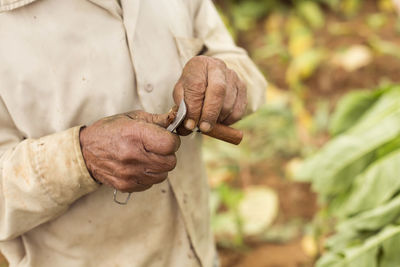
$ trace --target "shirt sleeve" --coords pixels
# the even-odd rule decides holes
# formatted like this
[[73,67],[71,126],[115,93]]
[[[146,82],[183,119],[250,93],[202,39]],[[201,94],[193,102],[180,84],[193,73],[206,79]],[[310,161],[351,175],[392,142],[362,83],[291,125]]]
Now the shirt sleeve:
[[0,123],[1,127],[0,138],[0,241],[10,240],[64,213],[71,204],[80,197],[93,191],[99,186],[91,177],[86,167],[81,151],[79,139],[79,132],[81,127],[75,127],[62,132],[36,139],[23,139],[17,130],[3,102],[0,99]]
[[208,51],[204,55],[218,58],[224,61],[229,68],[233,69],[246,84],[248,92],[248,99],[249,103],[248,108],[248,112],[255,112],[265,101],[265,94],[267,86],[267,83],[264,77],[250,58],[245,50],[236,46],[226,27],[223,23],[214,5],[211,0],[197,0],[197,4],[194,10],[194,24],[196,37],[203,40]]

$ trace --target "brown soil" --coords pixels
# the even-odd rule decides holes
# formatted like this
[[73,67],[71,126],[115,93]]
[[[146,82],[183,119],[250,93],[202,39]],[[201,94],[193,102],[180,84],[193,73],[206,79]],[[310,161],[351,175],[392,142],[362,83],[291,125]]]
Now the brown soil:
[[311,221],[315,214],[318,210],[316,194],[312,192],[310,184],[295,182],[285,179],[283,173],[276,172],[276,169],[284,170],[284,162],[278,163],[279,161],[276,164],[275,168],[271,168],[269,164],[265,163],[261,163],[254,167],[252,173],[252,178],[251,183],[255,185],[264,185],[272,189],[278,193],[280,208],[279,206],[280,213],[278,217],[278,221],[283,223],[295,219],[300,218]]
[[224,250],[220,250],[221,266],[232,267],[308,267],[313,265],[313,261],[302,251],[301,245],[299,240],[284,244],[261,244],[253,245],[248,252],[242,252],[232,253],[232,251]]
[[[313,259],[305,254],[301,246],[301,232],[295,239],[287,243],[263,243],[246,240],[247,250],[243,251],[230,250],[221,248],[219,252],[222,267],[307,267],[313,265]],[[281,225],[294,219],[302,219],[306,221],[311,221],[318,209],[316,195],[312,192],[309,184],[289,181],[280,176],[276,175],[276,172],[265,163],[261,163],[253,168],[250,183],[254,185],[265,185],[277,192],[279,200],[279,213],[275,225]],[[280,166],[281,170],[284,167]]]
[[[328,62],[323,63],[309,80],[305,81],[308,91],[307,102],[313,102],[317,98],[329,98],[334,102],[342,95],[350,90],[365,88],[372,88],[379,85],[383,81],[400,82],[400,59],[393,56],[376,53],[373,60],[369,65],[350,73],[338,67],[333,66]],[[315,35],[315,42],[318,47],[323,47],[329,54],[352,45],[363,45],[370,46],[370,42],[373,36],[378,36],[381,40],[389,41],[400,46],[400,35],[395,28],[397,18],[396,14],[386,14],[387,23],[377,32],[370,28],[366,23],[367,17],[372,14],[379,12],[375,1],[368,0],[363,3],[363,9],[360,14],[353,18],[347,19],[338,15],[327,11],[327,25],[337,24],[349,31],[346,34],[336,35],[330,33],[327,26]],[[288,66],[288,62],[276,56],[265,60],[259,60],[257,63],[263,71],[270,82],[282,89],[287,90],[289,87],[285,80],[285,76]],[[252,49],[257,46],[257,42],[254,42],[254,38],[248,38],[244,37],[242,42],[244,46]],[[258,39],[262,38],[261,34]]]

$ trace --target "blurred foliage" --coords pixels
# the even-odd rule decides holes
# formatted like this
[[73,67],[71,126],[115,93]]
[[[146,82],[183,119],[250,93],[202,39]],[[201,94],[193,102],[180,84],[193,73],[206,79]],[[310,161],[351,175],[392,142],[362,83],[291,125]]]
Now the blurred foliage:
[[[280,92],[271,87],[269,93],[271,100],[256,113],[237,123],[236,127],[245,131],[245,137],[242,144],[238,147],[216,140],[207,138],[203,148],[203,156],[207,164],[208,176],[212,190],[211,207],[213,216],[212,225],[219,245],[225,247],[244,247],[244,238],[249,237],[259,240],[283,241],[295,237],[301,230],[303,223],[288,222],[286,231],[282,226],[270,226],[278,211],[278,203],[271,189],[266,186],[262,186],[258,189],[253,186],[252,177],[252,171],[261,163],[265,162],[271,169],[275,168],[278,172],[282,172],[282,166],[293,159],[300,158],[316,150],[316,145],[303,146],[298,136],[297,121],[291,108],[291,101],[289,93]],[[318,107],[318,116],[310,118],[315,133],[322,131],[327,131],[329,117],[326,105],[322,101]],[[257,224],[255,232],[245,225],[253,225]],[[249,209],[254,214],[258,214],[256,218],[248,214]],[[250,200],[253,196],[262,200]],[[263,205],[254,204],[250,205],[245,203],[259,203]],[[257,196],[257,192],[261,189],[262,193]]]
[[321,267],[352,266],[400,266],[400,259],[398,249],[400,242],[400,106],[400,86],[388,86],[367,92],[353,92],[349,94],[340,102],[332,121],[331,130],[335,137],[319,152],[307,160],[296,174],[296,178],[303,181],[308,180],[312,182],[314,188],[319,194],[320,200],[325,206],[325,215],[327,219],[336,218],[336,234],[326,242],[327,252],[316,265]]
[[[259,36],[251,35],[247,38],[256,38],[249,48],[251,56],[258,62],[274,57],[279,57],[287,65],[285,78],[289,89],[293,90],[297,97],[304,98],[304,92],[307,88],[304,82],[312,76],[320,66],[329,62],[332,56],[332,51],[328,51],[324,45],[316,42],[316,35],[321,34],[326,30],[333,35],[359,34],[357,30],[339,24],[331,23],[327,26],[329,19],[326,14],[332,13],[350,20],[362,9],[363,0],[288,0],[284,1],[272,0],[217,0],[217,4],[220,8],[222,16],[233,36],[241,43],[246,43],[245,38],[252,32],[257,32]],[[377,4],[379,11],[368,15],[365,19],[365,24],[373,31],[379,30],[388,23],[386,14],[395,12],[391,0],[378,0]],[[399,51],[393,43],[381,39],[376,35],[371,34],[368,38],[370,46],[378,52],[399,56]],[[271,73],[265,73],[268,78]]]
[[[271,173],[264,173],[265,178],[275,175],[283,179],[295,179],[312,183],[324,208],[314,219],[314,227],[300,220],[281,222],[267,226],[258,233],[256,240],[280,242],[291,240],[300,233],[306,234],[302,244],[311,256],[315,256],[323,251],[328,251],[320,262],[320,266],[375,266],[364,262],[379,258],[381,266],[399,266],[398,256],[390,247],[399,245],[398,192],[398,178],[393,174],[400,168],[394,162],[400,148],[400,140],[395,113],[398,107],[398,87],[389,85],[390,79],[385,76],[376,83],[371,83],[367,86],[378,89],[351,92],[336,105],[340,95],[353,88],[333,88],[331,92],[319,87],[334,82],[336,74],[367,80],[381,65],[374,65],[379,57],[386,59],[400,59],[399,43],[396,34],[400,34],[400,20],[395,18],[392,0],[369,1],[369,6],[365,8],[366,1],[356,0],[285,0],[216,0],[221,15],[233,36],[240,45],[245,47],[271,83],[267,91],[267,104],[257,112],[236,125],[246,132],[242,146],[235,147],[210,139],[205,142],[204,152],[213,194],[213,224],[219,244],[226,247],[243,247],[248,236],[245,232],[244,219],[239,209],[248,188],[256,184],[269,190],[273,190],[259,181],[252,180],[260,164]],[[326,242],[327,250],[318,248],[312,236],[324,238],[327,233],[331,233],[335,220],[339,223],[336,229],[337,233]],[[303,165],[304,158],[314,154],[331,138],[330,142],[318,153]],[[261,207],[258,213],[267,213],[268,202],[265,207]],[[328,73],[327,78],[315,79],[322,74]]]

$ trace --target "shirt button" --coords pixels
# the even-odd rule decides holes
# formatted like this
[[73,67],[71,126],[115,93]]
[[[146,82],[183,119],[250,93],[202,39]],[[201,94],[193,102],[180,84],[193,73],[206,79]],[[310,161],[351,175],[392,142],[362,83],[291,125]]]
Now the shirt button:
[[153,91],[153,86],[150,84],[146,84],[145,86],[145,90],[150,93],[151,92]]

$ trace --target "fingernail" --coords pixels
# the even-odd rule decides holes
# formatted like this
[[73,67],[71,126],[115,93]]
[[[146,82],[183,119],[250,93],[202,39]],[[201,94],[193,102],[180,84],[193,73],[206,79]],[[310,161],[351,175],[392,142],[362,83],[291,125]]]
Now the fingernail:
[[210,123],[206,122],[201,122],[200,126],[200,130],[203,132],[209,132],[211,130],[211,126]]
[[195,127],[195,121],[191,119],[188,119],[185,123],[185,128],[189,130],[193,130]]

